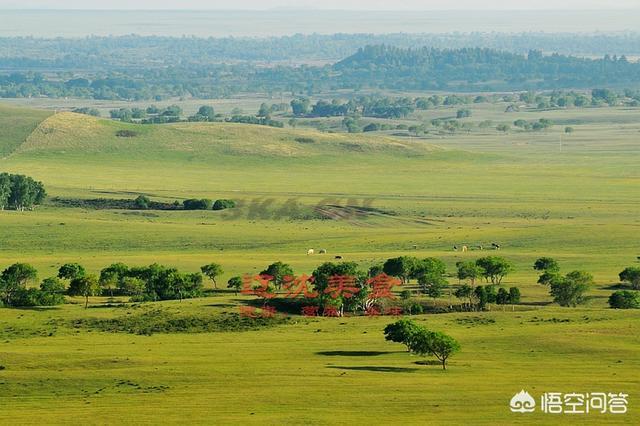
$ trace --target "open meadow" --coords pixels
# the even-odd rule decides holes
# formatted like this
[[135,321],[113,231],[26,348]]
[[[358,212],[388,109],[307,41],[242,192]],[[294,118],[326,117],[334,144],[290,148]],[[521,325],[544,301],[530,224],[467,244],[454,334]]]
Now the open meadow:
[[[148,336],[103,328],[104,320],[175,314],[210,317],[236,311],[251,297],[216,290],[199,299],[131,304],[91,297],[88,310],[80,298],[56,308],[0,309],[0,423],[157,423],[161,422],[275,424],[387,424],[555,424],[576,422],[572,415],[516,414],[509,411],[509,399],[522,389],[538,396],[545,392],[623,392],[629,394],[629,411],[626,415],[596,414],[580,417],[583,424],[640,423],[638,310],[612,310],[606,300],[619,283],[618,272],[640,260],[640,108],[612,107],[505,113],[503,105],[474,105],[470,122],[551,119],[557,125],[542,132],[479,130],[449,135],[415,137],[387,132],[348,134],[225,123],[128,124],[71,113],[0,106],[0,171],[24,174],[44,182],[49,199],[33,211],[0,211],[0,270],[17,261],[35,265],[41,279],[55,274],[63,263],[78,262],[94,274],[115,261],[138,267],[158,262],[192,272],[213,261],[225,268],[219,284],[244,273],[256,274],[276,260],[290,264],[297,274],[307,273],[338,255],[365,268],[395,256],[437,257],[447,263],[450,285],[457,285],[455,263],[497,253],[515,264],[502,285],[521,288],[522,303],[514,307],[492,305],[489,311],[415,315],[416,322],[454,336],[463,346],[444,371],[407,352],[402,344],[386,342],[382,332],[391,317],[310,318],[295,314],[274,326],[238,331],[219,330],[196,333],[156,332]],[[596,278],[586,303],[577,309],[556,306],[531,265],[541,256],[557,258],[563,271],[586,270]],[[192,198],[231,199],[239,204],[235,209],[212,211],[99,209],[67,206],[59,200],[132,199],[140,195],[168,203]],[[448,116],[453,110],[444,108],[423,112],[420,121]],[[457,302],[448,291],[441,299],[425,302],[444,306]],[[467,253],[452,249],[468,245]]]

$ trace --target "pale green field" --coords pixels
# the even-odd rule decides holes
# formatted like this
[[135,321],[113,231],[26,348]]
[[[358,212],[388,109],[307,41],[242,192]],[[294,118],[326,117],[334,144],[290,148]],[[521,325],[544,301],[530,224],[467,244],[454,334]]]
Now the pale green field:
[[[384,342],[381,331],[390,318],[362,318],[306,320],[272,329],[240,333],[177,334],[141,336],[58,329],[52,337],[30,336],[29,330],[51,331],[50,319],[125,315],[126,308],[81,309],[78,304],[51,310],[0,310],[4,333],[0,337],[0,401],[0,421],[64,423],[155,422],[305,424],[366,423],[396,424],[459,423],[487,424],[576,422],[575,416],[515,415],[508,411],[508,399],[523,387],[531,392],[623,392],[631,394],[627,416],[580,416],[580,423],[639,422],[637,375],[640,343],[635,331],[640,321],[636,312],[609,311],[605,303],[620,270],[635,263],[639,254],[640,208],[640,110],[600,109],[499,114],[496,108],[481,106],[470,120],[496,116],[495,121],[547,118],[572,124],[576,132],[563,138],[563,151],[559,151],[560,125],[545,133],[481,132],[437,138],[396,138],[386,135],[343,135],[226,124],[185,124],[139,127],[65,113],[54,115],[31,132],[44,115],[0,107],[0,117],[28,116],[21,131],[0,129],[0,139],[12,154],[0,161],[0,170],[27,174],[44,181],[51,196],[132,198],[141,193],[169,201],[191,197],[232,198],[247,204],[234,212],[133,212],[42,207],[33,212],[0,212],[0,267],[22,260],[34,264],[45,278],[64,262],[79,261],[94,273],[115,260],[137,265],[161,262],[192,271],[213,260],[225,267],[224,282],[230,276],[260,270],[277,259],[291,264],[298,273],[307,272],[337,254],[365,265],[401,254],[442,257],[452,270],[456,261],[496,252],[474,250],[464,254],[452,250],[453,245],[502,244],[500,254],[516,263],[517,271],[504,284],[521,287],[524,304],[518,311],[420,316],[420,320],[459,339],[464,348],[445,374],[435,366],[416,365],[401,345]],[[583,269],[593,273],[597,283],[586,306],[579,309],[555,308],[530,266],[542,254],[559,258],[564,270]],[[251,203],[271,200],[271,213],[292,198],[307,210],[318,204],[370,204],[378,213],[346,220],[304,220],[251,217]],[[234,296],[159,304],[183,312],[202,313],[236,309]],[[494,324],[468,325],[457,320],[466,317],[493,318]],[[140,132],[135,138],[116,138],[115,131],[126,127]],[[310,247],[328,249],[328,256],[305,256]],[[116,386],[122,378],[138,383],[141,388]],[[534,320],[534,316],[545,319],[570,319],[569,323]],[[313,144],[295,141],[301,137],[314,139]],[[148,390],[155,386],[169,386],[163,391]],[[329,351],[346,351],[337,355],[320,354]]]

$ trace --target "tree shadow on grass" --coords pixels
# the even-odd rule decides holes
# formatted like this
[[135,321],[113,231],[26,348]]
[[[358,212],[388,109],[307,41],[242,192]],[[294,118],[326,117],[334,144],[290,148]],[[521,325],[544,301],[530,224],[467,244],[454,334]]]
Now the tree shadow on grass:
[[356,371],[386,372],[395,373],[409,373],[414,372],[420,370],[416,368],[396,367],[380,366],[327,366],[327,368]]
[[378,356],[393,353],[395,352],[383,351],[322,351],[320,352],[316,352],[317,355],[328,356],[358,356],[362,357],[367,356]]
[[30,307],[11,307],[16,310],[29,311],[54,311],[59,310],[62,308],[58,306],[34,306]]
[[204,306],[208,307],[212,307],[225,308],[230,308],[238,306],[234,304],[224,303],[214,303],[212,304],[208,304]]
[[603,290],[631,290],[631,287],[627,285],[620,283],[615,283],[617,284],[612,284],[602,287]]
[[441,366],[442,364],[440,361],[436,360],[421,360],[419,361],[415,361],[414,364],[419,365],[432,365]]
[[[526,306],[548,306],[553,304],[553,302],[551,301],[538,301],[534,302],[522,302],[517,305]],[[511,306],[509,305],[504,305],[507,306]]]

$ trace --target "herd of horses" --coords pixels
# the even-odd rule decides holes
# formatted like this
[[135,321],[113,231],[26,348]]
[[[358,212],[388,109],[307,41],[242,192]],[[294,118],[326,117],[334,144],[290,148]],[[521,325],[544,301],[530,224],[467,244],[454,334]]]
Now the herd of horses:
[[[465,252],[469,251],[469,247],[466,245],[458,246],[457,245],[453,246],[453,251],[458,251]],[[501,247],[500,244],[493,242],[495,243],[491,243],[491,248],[494,250],[500,250]],[[482,245],[476,245],[478,246],[473,246],[472,249],[480,250],[484,250],[484,246]]]
[[[312,248],[307,250],[307,255],[313,255],[317,252]],[[318,249],[318,254],[323,255],[323,254],[327,254],[327,250],[325,249],[320,249],[319,251]],[[343,257],[339,255],[337,255],[333,257],[335,258],[333,259],[341,260]]]

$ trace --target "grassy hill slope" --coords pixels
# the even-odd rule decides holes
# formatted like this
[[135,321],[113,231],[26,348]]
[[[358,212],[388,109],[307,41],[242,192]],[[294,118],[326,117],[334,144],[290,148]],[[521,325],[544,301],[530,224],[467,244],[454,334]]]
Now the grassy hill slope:
[[[328,134],[312,131],[280,129],[262,126],[225,123],[182,123],[166,125],[139,125],[116,122],[79,114],[64,112],[50,117],[38,126],[19,149],[19,153],[60,154],[78,152],[85,154],[107,153],[120,154],[148,159],[169,157],[173,160],[197,156],[204,160],[208,160],[223,156],[298,157],[329,156],[341,156],[347,154],[381,154],[411,156],[424,155],[435,149],[431,146],[421,143],[414,143],[383,137],[373,137],[365,135]],[[125,131],[129,136],[122,136]]]
[[11,107],[0,105],[0,158],[7,156],[20,146],[40,123],[52,114],[50,111]]

